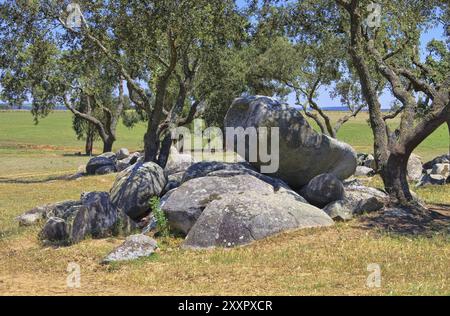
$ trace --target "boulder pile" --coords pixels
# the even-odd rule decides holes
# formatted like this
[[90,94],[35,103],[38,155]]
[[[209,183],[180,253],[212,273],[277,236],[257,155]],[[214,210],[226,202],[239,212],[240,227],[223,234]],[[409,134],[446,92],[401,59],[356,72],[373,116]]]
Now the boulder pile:
[[[408,172],[408,180],[417,182],[417,186],[438,185],[450,184],[450,155],[445,155],[439,156],[430,161],[423,164],[421,158],[413,153],[408,162],[407,170]],[[355,173],[355,176],[368,176],[370,177],[376,175],[375,166],[375,160],[373,155],[361,153],[357,155],[358,166]]]
[[419,182],[418,186],[437,185],[444,185],[450,183],[450,155],[442,155],[428,162],[423,165],[423,174]]
[[[232,247],[246,245],[255,241],[284,232],[308,228],[330,227],[338,220],[348,220],[363,213],[376,211],[383,208],[388,198],[385,192],[364,186],[357,181],[344,181],[355,173],[357,163],[356,154],[350,146],[315,132],[298,111],[267,97],[238,98],[230,108],[225,120],[226,126],[239,127],[280,127],[280,169],[272,174],[263,174],[259,171],[264,161],[227,163],[218,161],[206,161],[196,162],[189,154],[181,154],[173,147],[165,169],[151,162],[144,163],[138,153],[132,154],[123,149],[116,153],[108,153],[91,159],[86,169],[89,174],[103,174],[107,172],[119,171],[110,192],[93,192],[83,194],[79,200],[38,207],[16,218],[21,225],[31,225],[39,221],[45,222],[40,235],[41,239],[48,244],[71,245],[88,237],[101,238],[123,232],[128,236],[135,230],[141,230],[141,234],[127,238],[126,242],[107,256],[103,262],[127,260],[149,255],[158,249],[155,241],[144,235],[158,227],[157,218],[164,214],[172,231],[185,236],[184,247],[189,248]],[[153,201],[154,197],[160,197],[160,207],[156,210]]]
[[[371,177],[376,175],[376,162],[374,156],[370,154],[363,153],[359,153],[357,156],[358,165],[356,169],[355,176],[366,176]],[[408,180],[413,181],[419,181],[422,176],[422,161],[420,157],[414,154],[412,154],[408,162],[407,171],[408,169]]]
[[322,210],[307,203],[302,197],[292,190],[281,180],[272,178],[258,173],[246,163],[200,162],[192,166],[187,170],[180,186],[168,192],[161,200],[161,208],[165,213],[171,227],[180,233],[187,236],[184,245],[191,248],[230,247],[247,244],[255,240],[285,231],[303,228],[331,226],[334,222]]
[[[105,192],[92,192],[83,194],[79,201],[68,201],[35,209],[22,215],[18,219],[21,224],[26,218],[26,224],[30,225],[39,220],[45,220],[45,223],[40,233],[40,238],[45,244],[60,245],[69,245],[77,243],[88,237],[97,238],[103,238],[121,233],[127,234],[132,231],[135,226],[133,222],[126,216],[120,212],[112,205],[109,197],[109,193]],[[32,213],[34,221],[29,220]]]
[[130,154],[127,148],[122,148],[116,153],[110,152],[99,155],[90,159],[86,166],[86,175],[103,175],[113,173],[120,172],[135,164],[141,157],[141,153],[137,152]]

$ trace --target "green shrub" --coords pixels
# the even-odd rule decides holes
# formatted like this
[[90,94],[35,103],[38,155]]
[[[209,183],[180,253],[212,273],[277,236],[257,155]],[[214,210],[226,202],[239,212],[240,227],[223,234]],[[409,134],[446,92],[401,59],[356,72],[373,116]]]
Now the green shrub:
[[160,205],[160,199],[157,197],[153,197],[150,201],[150,206],[157,223],[157,229],[161,236],[165,237],[169,237],[170,234],[170,230],[169,226],[168,221],[163,211],[161,210]]

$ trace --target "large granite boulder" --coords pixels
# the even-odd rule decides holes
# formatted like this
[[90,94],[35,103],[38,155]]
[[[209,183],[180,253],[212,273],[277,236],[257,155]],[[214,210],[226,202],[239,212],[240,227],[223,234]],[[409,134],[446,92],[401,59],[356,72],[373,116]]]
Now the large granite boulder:
[[343,199],[345,194],[344,190],[344,186],[341,180],[340,180],[333,174],[327,174],[329,173],[315,176],[307,185],[303,187],[300,193],[308,202],[316,206],[321,208],[332,202]]
[[114,153],[106,153],[99,156],[91,158],[86,166],[86,170],[87,174],[92,175],[101,174],[105,174],[109,172],[115,172],[116,170],[116,157]]
[[68,209],[65,214],[63,214],[61,218],[57,217],[51,217],[46,223],[40,233],[40,238],[44,244],[51,244],[65,246],[77,243],[84,239],[89,233],[90,226],[89,211],[87,207],[82,205],[78,206],[74,206]]
[[164,170],[156,164],[151,162],[145,163],[138,162],[134,165],[121,172],[117,177],[111,189],[110,194],[111,201],[118,211],[122,212],[134,220],[139,220],[149,213],[149,202],[152,197],[158,196],[162,193],[167,181]]
[[147,257],[153,254],[158,248],[157,243],[155,240],[145,235],[139,234],[137,235],[133,235],[128,237],[123,244],[118,247],[105,257],[102,262],[105,263],[117,262],[135,260],[143,257]]
[[230,177],[226,177],[210,176],[193,179],[186,182],[176,189],[169,192],[161,199],[161,208],[165,213],[172,229],[182,233],[187,234],[198,219],[206,206],[214,200],[220,198],[221,195],[232,192],[245,192],[249,190],[253,190],[268,194],[274,192],[274,188],[270,185],[250,175],[237,175]]
[[253,167],[247,162],[231,163],[212,161],[205,161],[194,164],[189,168],[187,169],[181,182],[182,183],[186,182],[193,179],[210,176],[226,177],[230,177],[238,175],[250,175],[259,179],[269,184],[275,188],[283,188],[290,189],[288,185],[283,181],[279,179],[264,175],[260,173]]
[[247,191],[243,193],[236,192],[224,194],[208,204],[187,236],[183,246],[189,248],[234,247],[248,244],[254,241],[283,232],[305,228],[322,227],[330,226],[334,224],[333,220],[321,210],[313,206],[272,193],[266,194],[262,192]]
[[89,236],[95,238],[102,238],[115,235],[121,232],[129,233],[134,228],[127,217],[116,210],[116,208],[111,204],[108,192],[90,192],[82,195],[81,199],[78,203],[71,206],[66,204],[67,208],[60,212],[46,213],[49,217],[40,234],[40,237],[45,244],[68,245],[77,243]]
[[50,217],[43,228],[38,237],[46,244],[50,244],[69,245],[70,241],[68,240],[69,236],[67,225],[65,220],[61,218],[55,217]]
[[[357,167],[356,153],[351,146],[318,133],[312,128],[299,111],[268,97],[256,96],[239,98],[234,101],[226,115],[224,123],[225,127],[237,128],[241,127],[245,129],[249,127],[279,127],[279,169],[273,176],[282,179],[295,189],[299,189],[316,176],[325,173],[331,173],[343,180],[353,175]],[[248,158],[249,143],[246,141],[245,153],[238,153],[243,157]],[[266,165],[259,159],[251,164],[258,168]],[[268,132],[268,144],[271,144],[271,133]],[[234,150],[236,148],[228,148]]]
[[92,237],[96,238],[100,238],[107,236],[111,234],[115,228],[115,226],[119,221],[120,214],[119,214],[110,201],[109,193],[105,192],[90,192],[82,194],[81,199],[81,203],[88,208],[89,214],[89,232]]

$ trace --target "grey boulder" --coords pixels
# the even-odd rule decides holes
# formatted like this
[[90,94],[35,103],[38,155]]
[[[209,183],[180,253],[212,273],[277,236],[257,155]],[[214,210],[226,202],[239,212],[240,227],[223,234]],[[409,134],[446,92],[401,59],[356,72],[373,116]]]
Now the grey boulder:
[[346,207],[347,207],[351,210],[353,215],[360,215],[364,213],[374,212],[381,209],[388,203],[389,199],[388,195],[384,192],[375,188],[369,187],[364,186],[358,183],[347,183],[349,184],[344,184],[345,188],[345,197],[344,199]]
[[113,231],[116,225],[119,221],[119,214],[111,203],[109,195],[107,192],[91,192],[82,194],[81,199],[81,204],[88,208],[89,214],[89,221],[88,226],[90,235],[95,238],[101,238],[110,235]]
[[269,194],[274,192],[274,188],[270,185],[250,175],[237,175],[230,177],[225,177],[211,176],[193,179],[184,183],[178,188],[167,193],[161,200],[161,208],[166,215],[170,226],[172,229],[182,233],[187,234],[198,219],[206,206],[224,194],[232,192],[245,192],[249,190],[255,190],[260,192]]
[[105,175],[117,172],[117,169],[115,165],[106,165],[99,168],[95,171],[95,175]]
[[117,161],[116,164],[116,168],[118,172],[121,172],[129,167],[133,165],[137,162],[140,157],[141,159],[141,154],[138,152],[134,152],[136,153],[133,153],[126,158]]
[[167,183],[163,191],[163,195],[172,190],[179,187],[181,185],[184,174],[184,172],[178,172],[180,173],[175,173],[168,176],[167,179]]
[[89,236],[95,238],[102,238],[118,234],[119,232],[123,232],[127,233],[133,229],[132,225],[127,217],[117,211],[111,203],[107,192],[90,192],[82,195],[79,204],[68,207],[64,212],[59,212],[58,217],[53,213],[44,226],[39,236],[45,244],[68,245],[77,243]]
[[374,156],[371,154],[362,153],[358,153],[357,156],[357,162],[358,166],[363,167],[367,167],[372,169],[376,169],[376,165]]
[[429,161],[423,165],[423,167],[425,170],[432,169],[434,165],[439,164],[441,164],[450,163],[450,155],[441,155],[443,156],[439,156],[430,161]]
[[283,188],[290,189],[288,185],[283,181],[279,179],[264,175],[260,173],[253,167],[247,162],[231,163],[212,161],[206,161],[202,162],[196,163],[186,170],[186,171],[181,182],[183,183],[193,179],[210,176],[225,177],[232,177],[238,175],[250,175],[259,179],[269,184],[275,188]]
[[431,174],[434,175],[440,175],[447,178],[450,174],[450,164],[446,163],[442,163],[438,164],[435,164],[433,167]]
[[374,156],[370,154],[368,154],[365,159],[364,164],[363,166],[368,167],[372,169],[376,169],[376,162]]
[[149,202],[152,197],[159,197],[163,191],[167,181],[163,169],[153,162],[143,163],[139,162],[134,165],[121,172],[117,177],[111,189],[110,194],[111,201],[118,211],[122,212],[134,220],[138,220],[144,217],[149,212]]
[[334,220],[337,221],[347,221],[352,219],[353,217],[353,211],[351,205],[344,200],[341,200],[330,203],[322,210],[326,213]]
[[40,233],[40,238],[44,244],[49,244],[63,246],[74,244],[79,242],[89,234],[89,227],[90,223],[89,216],[89,211],[87,207],[82,205],[69,208],[61,218],[57,217],[51,217],[46,223]]
[[361,176],[371,177],[375,175],[376,173],[374,170],[374,169],[367,167],[363,166],[359,166],[356,168],[355,175],[356,176],[358,176],[363,177]]
[[321,208],[332,202],[343,199],[345,192],[343,183],[333,174],[327,174],[329,173],[315,176],[300,192],[300,195],[304,197],[308,202],[316,206]]
[[117,159],[118,160],[122,160],[128,158],[130,154],[128,149],[126,148],[122,148],[115,154]]
[[156,250],[158,248],[157,243],[155,240],[145,235],[139,234],[130,236],[126,239],[124,243],[115,249],[103,259],[103,263],[117,262],[135,260],[143,257],[147,257],[153,254]]
[[114,156],[105,155],[105,153],[103,157],[103,155],[95,157],[89,160],[88,164],[86,166],[86,170],[87,174],[92,175],[101,174],[105,174],[106,171],[114,170],[115,172],[116,168],[116,165],[115,154],[112,155]]
[[444,176],[437,174],[427,174],[425,175],[424,175],[417,186],[420,187],[420,186],[437,185],[445,185],[447,181],[447,178]]
[[57,243],[61,244],[68,243],[68,230],[66,222],[64,219],[56,217],[50,217],[43,228],[39,235],[43,242],[47,244],[52,243]]
[[16,218],[20,226],[31,226],[41,221],[49,219],[51,217],[59,217],[66,212],[69,208],[73,206],[79,205],[82,203],[79,201],[70,200],[51,204],[49,204],[37,207],[30,210],[17,217]]
[[[331,173],[343,180],[353,175],[357,167],[356,153],[351,146],[318,133],[312,128],[299,111],[268,97],[258,96],[237,98],[231,106],[225,118],[224,125],[231,128],[266,127],[279,127],[279,167],[277,172],[272,175],[288,183],[293,189],[299,189],[316,176],[325,173]],[[243,158],[248,158],[249,143],[246,141],[245,152],[239,153]],[[258,168],[267,164],[259,159],[251,164]],[[271,144],[271,136],[268,132],[268,144]],[[235,148],[228,148],[234,151]]]
[[252,191],[247,191],[243,193],[236,192],[222,195],[217,199],[209,203],[187,236],[183,246],[189,248],[235,247],[245,245],[272,235],[304,228],[325,227],[335,224],[331,218],[321,210],[313,206],[272,193],[268,194]]

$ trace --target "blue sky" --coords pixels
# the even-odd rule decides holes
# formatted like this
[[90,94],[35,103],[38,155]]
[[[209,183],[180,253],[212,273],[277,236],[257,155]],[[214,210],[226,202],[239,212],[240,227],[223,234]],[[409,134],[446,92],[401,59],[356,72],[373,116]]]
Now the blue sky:
[[[444,28],[441,24],[440,26],[431,29],[421,37],[421,50],[422,58],[426,57],[426,45],[434,39],[441,40],[445,40],[445,33]],[[318,104],[323,107],[340,107],[341,105],[339,98],[333,99],[329,96],[329,91],[321,88],[318,100]],[[381,96],[380,101],[383,108],[386,109],[390,108],[392,103],[395,99],[390,92],[391,91],[387,91]],[[295,105],[295,95],[290,95],[288,99],[288,104]]]

